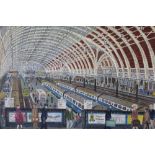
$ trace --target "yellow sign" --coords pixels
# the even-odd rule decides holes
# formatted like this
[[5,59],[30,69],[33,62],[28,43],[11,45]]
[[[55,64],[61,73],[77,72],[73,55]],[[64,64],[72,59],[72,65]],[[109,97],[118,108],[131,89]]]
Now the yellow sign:
[[155,96],[155,91],[153,91],[152,95]]
[[23,96],[25,97],[29,96],[30,92],[29,94],[29,90],[30,89],[26,88],[24,89],[23,90]]
[[4,92],[0,92],[0,100],[4,99],[5,97],[5,93]]
[[[142,125],[143,119],[143,115],[138,115],[138,119]],[[131,115],[128,115],[127,120],[127,124],[131,124]]]

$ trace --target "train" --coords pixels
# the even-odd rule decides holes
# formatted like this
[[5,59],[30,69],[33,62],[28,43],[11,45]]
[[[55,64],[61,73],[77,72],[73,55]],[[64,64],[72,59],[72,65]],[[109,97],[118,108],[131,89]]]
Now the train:
[[[122,104],[117,103],[110,100],[111,99],[106,99],[102,96],[104,95],[98,96],[101,94],[95,93],[87,92],[81,87],[73,86],[70,84],[66,84],[62,82],[57,82],[57,84],[55,85],[51,83],[43,81],[42,84],[43,85],[50,88],[53,92],[59,95],[59,97],[63,96],[64,95],[64,98],[71,102],[77,107],[82,110],[84,107],[84,99],[82,102],[77,100],[77,98],[75,101],[75,95],[73,96],[71,96],[71,94],[72,91],[72,94],[76,94],[84,98],[88,98],[86,99],[91,100],[95,103],[97,103],[104,106],[109,107],[113,107],[111,108],[115,110],[126,111],[131,111],[131,108]],[[67,92],[67,89],[70,93],[70,94],[64,92]],[[65,93],[65,95],[63,94]]]
[[79,94],[88,98],[89,99],[94,100],[92,101],[97,102],[103,105],[107,105],[111,107],[116,110],[127,111],[131,111],[131,108],[129,106],[125,106],[125,105],[118,103],[121,102],[120,100],[117,102],[111,100],[110,98],[108,99],[105,98],[104,95],[99,96],[101,95],[100,94],[96,92],[89,90],[91,91],[87,92],[86,91],[83,87],[79,86],[74,86],[70,84],[67,84],[63,82],[58,82],[57,85],[62,88],[72,91],[73,91]]
[[45,91],[42,89],[36,89],[35,92],[35,94],[40,103],[45,104],[46,104],[47,95]]
[[[80,113],[84,108],[84,106],[85,98],[79,95],[72,91],[66,91],[58,86],[54,84],[47,82],[43,81],[42,84],[44,86],[51,90],[55,96],[57,96],[59,98],[64,97],[64,100],[65,98],[67,102],[67,106],[68,106],[74,110],[75,112]],[[96,106],[96,105],[93,101],[93,105]]]

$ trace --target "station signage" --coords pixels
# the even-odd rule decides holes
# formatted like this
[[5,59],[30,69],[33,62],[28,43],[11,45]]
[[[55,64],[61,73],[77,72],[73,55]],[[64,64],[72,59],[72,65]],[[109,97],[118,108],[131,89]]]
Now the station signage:
[[27,88],[23,89],[23,95],[24,97],[28,97],[30,94],[29,90],[30,89]]
[[98,113],[90,112],[92,113],[88,113],[88,124],[97,125],[104,125],[105,123],[105,113]]
[[91,109],[92,109],[92,100],[84,100],[84,109],[88,109],[86,110]]
[[5,107],[8,108],[14,107],[14,98],[5,98]]
[[66,109],[66,100],[62,98],[60,99],[58,99],[58,109]]
[[0,92],[0,100],[4,99],[5,97],[5,93],[4,92]]
[[111,114],[111,120],[114,120],[116,124],[121,124],[122,125],[126,124],[126,115],[124,114]]

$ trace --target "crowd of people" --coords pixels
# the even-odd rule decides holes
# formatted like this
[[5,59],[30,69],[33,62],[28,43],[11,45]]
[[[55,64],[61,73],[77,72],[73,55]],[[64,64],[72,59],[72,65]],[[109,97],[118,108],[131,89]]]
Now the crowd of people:
[[[20,110],[20,106],[17,106],[15,114],[15,120],[17,125],[17,129],[21,129],[23,128],[24,120],[24,116],[21,109]],[[35,129],[39,128],[39,114],[38,109],[36,105],[37,104],[33,104],[32,111],[32,125],[34,129]],[[41,110],[41,121],[40,128],[42,129],[47,129],[47,123],[46,121],[48,116],[47,111],[47,106],[45,105]]]
[[[142,123],[140,120],[138,116],[139,114],[138,110],[138,106],[135,104],[132,105],[131,120],[131,125],[132,129],[137,129],[141,128],[146,129],[153,129],[155,128],[154,111],[152,108],[145,107],[144,110]],[[41,129],[47,129],[47,123],[46,121],[48,117],[47,109],[46,104],[41,110],[41,123],[39,123],[39,117],[38,109],[35,103],[32,108],[32,120],[33,128],[35,129],[39,128],[39,124]],[[68,110],[67,108],[66,113],[67,128],[72,128],[73,125],[77,123],[78,123],[81,118],[80,114],[75,114],[72,110]],[[17,126],[17,128],[23,128],[24,118],[23,114],[20,108],[20,106],[17,106],[15,115],[15,119]],[[108,109],[106,113],[106,120],[110,120],[111,118],[111,109]]]
[[[132,106],[131,119],[131,128],[134,129],[154,129],[155,127],[155,121],[154,116],[155,112],[153,108],[151,107],[145,107],[143,108],[143,112],[141,111],[139,112],[138,110],[138,106],[137,104],[133,104]],[[111,107],[110,108],[106,110],[105,120],[107,121],[111,120],[112,116],[111,115],[112,112]],[[140,120],[139,115],[140,112],[141,116],[143,113],[142,119],[143,120]]]
[[[45,104],[44,106],[41,110],[41,124],[39,121],[39,112],[36,104],[33,104],[32,111],[32,126],[34,129],[38,129],[38,128],[42,129],[46,129],[48,128],[47,120],[48,116],[47,107]],[[67,126],[65,127],[69,128],[73,128],[71,127],[76,124],[81,119],[80,114],[76,114],[71,110],[66,110],[66,116]],[[20,106],[17,106],[15,114],[15,119],[17,127],[17,129],[21,129],[23,128],[24,120],[24,116],[21,109],[20,110]]]
[[138,106],[135,104],[133,104],[132,107],[132,115],[131,113],[132,127],[134,129],[139,129],[141,125],[143,125],[141,126],[145,129],[154,129],[155,127],[154,112],[154,110],[153,109],[148,107],[144,107],[144,112],[143,117],[142,124],[141,123],[138,117]]

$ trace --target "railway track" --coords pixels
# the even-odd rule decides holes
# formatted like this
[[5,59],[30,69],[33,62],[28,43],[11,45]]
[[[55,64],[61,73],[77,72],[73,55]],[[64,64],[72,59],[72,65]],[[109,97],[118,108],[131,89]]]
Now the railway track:
[[29,88],[28,89],[28,85],[25,81],[24,83],[24,79],[20,76],[21,84],[21,88],[23,97],[24,107],[27,108],[31,108],[32,106],[33,101],[32,101],[30,96],[29,91],[27,93],[25,97],[24,94],[25,96],[24,89],[28,90]]
[[[155,98],[153,97],[151,97],[140,95],[139,94],[137,99],[135,94],[134,94],[121,91],[118,91],[118,95],[116,97],[116,90],[103,87],[99,87],[97,86],[96,92],[94,90],[94,88],[95,87],[86,85],[86,89],[88,89],[92,91],[93,91],[95,92],[93,93],[99,93],[99,94],[103,93],[101,94],[106,95],[117,98],[118,99],[120,99],[127,103],[127,101],[128,101],[134,104],[138,104],[139,105],[139,109],[141,110],[145,107],[149,106],[151,104],[155,103]],[[78,86],[83,87],[83,85],[78,83],[72,82],[73,87],[77,87]],[[66,84],[66,81],[62,81],[65,82]],[[129,105],[130,107],[132,106],[130,105]]]
[[[130,94],[122,92],[119,91],[117,97],[116,95],[116,91],[111,89],[105,88],[97,87],[97,91],[95,92],[100,93],[102,93],[106,95],[112,96],[123,100],[125,101],[129,101],[133,103],[133,104],[137,104],[139,105],[139,109],[141,110],[145,107],[149,106],[151,104],[155,103],[155,99],[153,98],[147,97],[140,95],[139,95],[137,99],[135,94],[131,94],[130,92]],[[87,87],[87,88],[92,90],[92,87]]]

